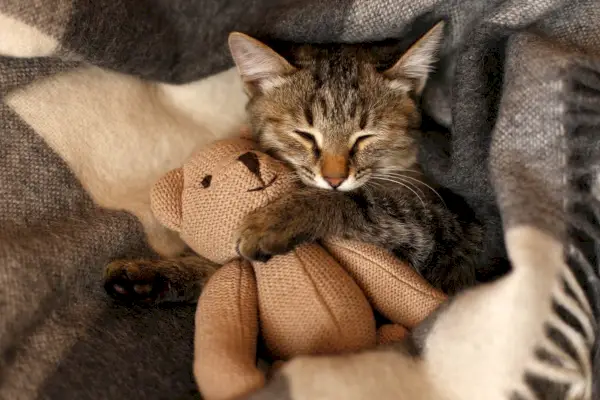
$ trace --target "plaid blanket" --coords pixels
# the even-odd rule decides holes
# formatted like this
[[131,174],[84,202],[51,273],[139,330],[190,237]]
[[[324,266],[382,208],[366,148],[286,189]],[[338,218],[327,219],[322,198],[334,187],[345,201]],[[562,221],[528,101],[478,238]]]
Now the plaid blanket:
[[600,355],[596,340],[600,303],[599,262],[600,253],[600,4],[595,0],[466,0],[458,2],[446,0],[220,0],[0,0],[0,323],[0,399],[180,399],[196,397],[191,371],[194,306],[142,309],[114,306],[102,289],[102,267],[113,258],[177,254],[182,248],[181,240],[157,224],[149,210],[148,188],[161,174],[181,163],[194,149],[214,139],[235,133],[244,121],[244,97],[226,48],[227,33],[236,29],[260,38],[310,42],[360,42],[399,37],[410,43],[441,18],[449,21],[439,69],[424,95],[424,107],[434,122],[450,131],[435,130],[423,138],[421,157],[427,172],[440,183],[464,197],[484,222],[489,233],[491,257],[508,253],[514,269],[507,277],[457,297],[417,329],[410,345],[394,346],[343,358],[307,358],[291,362],[255,399],[355,398],[416,399],[600,398]]

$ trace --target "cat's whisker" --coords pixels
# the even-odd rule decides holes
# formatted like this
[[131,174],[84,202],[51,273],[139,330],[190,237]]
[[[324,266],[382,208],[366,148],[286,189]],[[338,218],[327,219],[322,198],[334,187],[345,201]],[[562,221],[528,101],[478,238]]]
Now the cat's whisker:
[[419,184],[424,186],[431,191],[443,202],[445,201],[443,199],[437,190],[425,182],[420,179],[409,176],[404,174],[398,173],[390,173],[390,175],[400,177],[411,180]]
[[421,189],[413,183],[408,180],[405,179],[406,177],[402,175],[398,174],[388,173],[377,173],[372,175],[386,178],[391,179],[398,179],[403,182],[407,184],[413,188],[417,190],[425,197],[425,193]]
[[363,190],[368,194],[368,195],[374,197],[372,198],[377,198],[377,190],[383,191],[387,190],[383,184],[375,182],[371,180],[362,185]]
[[410,172],[418,174],[422,174],[422,172],[417,170],[411,169],[402,168],[396,167],[386,167],[381,169],[381,172]]
[[398,179],[410,186],[416,190],[422,195],[425,196],[425,194],[422,189],[416,186],[416,185],[409,181],[404,179],[406,177],[396,174],[376,174],[376,176],[379,176],[391,179]]
[[377,176],[372,178],[372,179],[386,181],[398,184],[406,188],[412,192],[419,199],[422,204],[423,208],[426,208],[425,203],[419,194],[406,184],[396,180],[389,178],[382,177],[378,176]]
[[385,173],[389,173],[398,175],[399,174],[404,177],[414,180],[415,180],[433,190],[436,190],[421,180],[401,173],[405,172],[409,172],[421,175],[423,174],[422,171],[417,171],[419,170],[401,168],[393,167],[382,168],[381,172]]
[[388,173],[387,175],[395,177],[400,178],[408,179],[416,182],[426,187],[432,191],[441,201],[447,209],[447,206],[444,200],[440,194],[432,187],[426,183],[421,180],[405,175],[398,173]]
[[375,188],[385,189],[382,185],[378,183],[371,180],[370,180],[363,184],[363,187],[366,189],[371,189],[371,186]]
[[425,207],[425,203],[422,197],[405,181],[398,181],[400,180],[384,177],[379,176],[377,177],[373,177],[372,179],[389,182],[397,184],[404,187],[412,192],[419,200],[422,204],[424,208]]

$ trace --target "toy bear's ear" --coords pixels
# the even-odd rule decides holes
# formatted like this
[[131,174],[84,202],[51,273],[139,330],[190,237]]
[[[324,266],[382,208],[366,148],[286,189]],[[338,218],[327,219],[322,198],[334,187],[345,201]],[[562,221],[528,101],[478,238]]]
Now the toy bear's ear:
[[[175,231],[179,231],[181,227],[182,213],[182,198],[184,183],[184,177],[182,167],[169,172],[156,182],[151,191],[151,209],[157,219],[165,226]],[[210,185],[210,178],[208,182]]]

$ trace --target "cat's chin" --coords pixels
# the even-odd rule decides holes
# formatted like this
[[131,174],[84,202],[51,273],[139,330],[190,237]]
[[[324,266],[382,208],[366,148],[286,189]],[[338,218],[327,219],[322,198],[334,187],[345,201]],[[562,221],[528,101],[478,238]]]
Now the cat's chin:
[[321,177],[317,177],[313,180],[307,181],[308,180],[303,180],[306,185],[312,187],[320,189],[344,192],[350,192],[359,188],[362,187],[365,182],[363,181],[357,181],[353,176],[349,176],[339,187],[334,188]]
[[349,192],[357,189],[363,186],[364,182],[358,181],[352,176],[351,176],[345,180],[340,186],[336,188],[336,190],[344,192]]

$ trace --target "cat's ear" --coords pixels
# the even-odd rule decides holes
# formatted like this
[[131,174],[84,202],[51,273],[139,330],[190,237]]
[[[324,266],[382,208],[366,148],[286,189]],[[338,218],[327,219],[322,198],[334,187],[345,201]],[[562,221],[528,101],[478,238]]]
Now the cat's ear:
[[249,36],[239,32],[232,32],[229,36],[228,42],[230,51],[246,89],[251,96],[259,92],[265,92],[271,88],[275,87],[283,81],[282,77],[295,71],[295,68],[281,56],[265,44]]
[[431,29],[406,51],[398,61],[391,67],[383,73],[387,78],[392,80],[393,86],[411,91],[418,95],[422,92],[433,64],[437,58],[437,54],[443,38],[444,28],[444,23],[442,20]]

